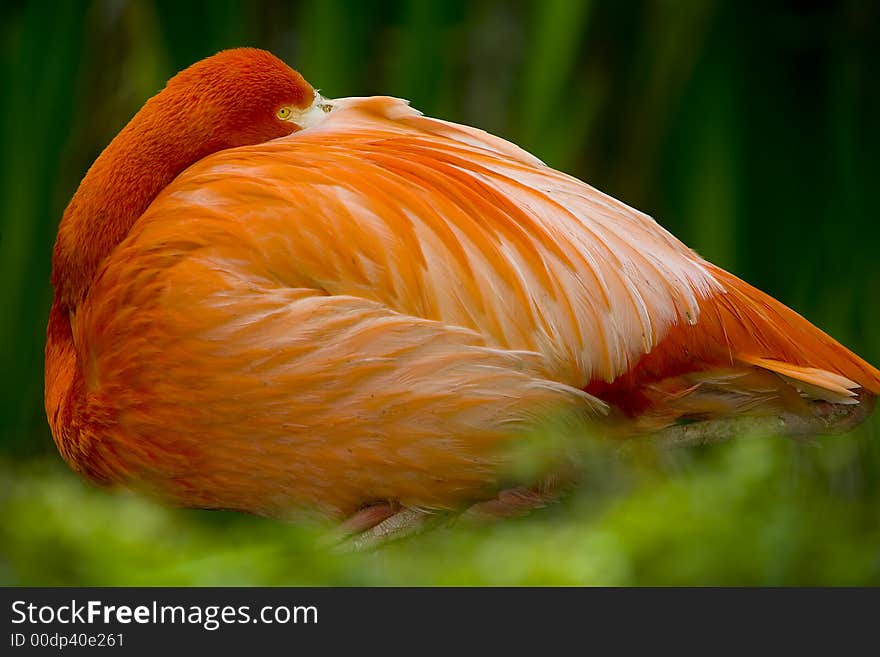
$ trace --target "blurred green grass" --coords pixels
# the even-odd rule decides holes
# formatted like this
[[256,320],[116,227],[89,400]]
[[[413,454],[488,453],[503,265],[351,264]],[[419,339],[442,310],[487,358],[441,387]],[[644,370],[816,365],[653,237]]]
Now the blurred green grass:
[[316,529],[230,513],[165,509],[133,495],[105,492],[67,474],[59,463],[18,466],[12,477],[7,464],[0,487],[0,556],[0,583],[9,585],[377,585],[880,585],[880,530],[876,472],[871,476],[872,491],[865,498],[850,480],[866,477],[862,461],[876,446],[876,436],[866,431],[824,444],[825,459],[815,459],[815,447],[780,439],[757,439],[671,456],[662,468],[619,464],[564,500],[527,516],[480,527],[455,522],[373,553],[340,556],[327,552]]
[[874,81],[880,30],[880,6],[859,1],[792,3],[779,0],[747,6],[731,1],[564,2],[312,0],[296,3],[220,1],[98,0],[74,3],[10,0],[0,5],[0,79],[4,90],[0,134],[0,464],[0,584],[880,584],[880,421],[873,419],[857,433],[808,445],[770,439],[690,451],[650,466],[622,465],[552,508],[487,529],[449,527],[374,555],[337,558],[316,547],[311,530],[236,515],[161,509],[144,500],[97,490],[67,471],[54,451],[42,409],[42,349],[49,302],[49,263],[57,220],[86,168],[130,116],[173,72],[221,48],[243,45],[265,46],[287,60],[328,96],[382,94],[403,96],[427,113],[481,127],[527,147],[546,161],[651,214],[700,253],[781,299],[875,364],[880,362],[880,274],[876,189],[880,174],[880,86]]

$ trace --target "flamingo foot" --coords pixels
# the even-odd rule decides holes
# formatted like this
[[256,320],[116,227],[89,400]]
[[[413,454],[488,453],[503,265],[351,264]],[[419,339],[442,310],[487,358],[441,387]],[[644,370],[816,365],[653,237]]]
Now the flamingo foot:
[[428,511],[403,507],[395,503],[381,503],[364,508],[343,522],[330,539],[335,551],[339,553],[365,552],[376,549],[394,541],[420,533],[442,516]]

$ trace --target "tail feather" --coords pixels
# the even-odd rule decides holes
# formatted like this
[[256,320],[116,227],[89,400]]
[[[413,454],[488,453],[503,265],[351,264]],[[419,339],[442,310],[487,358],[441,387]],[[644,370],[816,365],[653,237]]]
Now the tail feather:
[[723,294],[717,295],[708,301],[716,307],[721,326],[706,327],[718,337],[720,332],[726,339],[729,351],[737,361],[764,368],[800,382],[823,389],[841,398],[855,397],[853,390],[861,387],[875,394],[880,393],[880,371],[869,364],[785,305],[729,273],[713,267],[711,271],[727,291]]
[[633,429],[656,429],[684,418],[709,419],[745,414],[773,414],[781,412],[810,418],[828,402],[839,411],[829,416],[840,425],[867,416],[874,396],[880,393],[880,372],[788,307],[731,274],[707,263],[707,268],[724,289],[700,301],[701,313],[696,323],[678,322],[654,350],[644,356],[629,372],[610,383],[595,381],[585,390],[603,399],[635,421]]
[[857,383],[838,374],[821,369],[810,367],[803,367],[776,360],[740,354],[739,359],[753,365],[776,373],[800,389],[806,396],[834,403],[841,403],[846,404],[857,403],[855,390],[862,386]]

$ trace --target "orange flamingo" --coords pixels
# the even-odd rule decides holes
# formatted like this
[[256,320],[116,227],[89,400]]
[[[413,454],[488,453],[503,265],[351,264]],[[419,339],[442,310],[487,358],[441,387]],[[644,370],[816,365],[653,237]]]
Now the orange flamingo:
[[509,448],[544,417],[563,412],[588,418],[618,437],[713,425],[743,417],[771,418],[782,431],[805,433],[849,427],[866,416],[880,387],[880,372],[776,300],[702,259],[648,217],[483,131],[423,116],[390,96],[324,100],[299,74],[264,50],[238,49],[219,53],[182,71],[140,110],[90,168],[62,217],[54,250],[54,301],[47,331],[45,404],[54,439],[71,468],[94,480],[146,490],[176,504],[284,516],[305,511],[348,520],[349,531],[403,532],[427,512],[496,503],[495,511],[541,502],[549,485],[526,482],[505,498],[504,468]]

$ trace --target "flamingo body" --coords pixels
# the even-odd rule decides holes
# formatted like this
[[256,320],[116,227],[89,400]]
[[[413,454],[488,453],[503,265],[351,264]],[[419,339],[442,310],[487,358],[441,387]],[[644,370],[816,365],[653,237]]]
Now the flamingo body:
[[163,181],[79,288],[53,307],[47,341],[47,412],[59,450],[73,467],[96,480],[146,488],[177,504],[282,516],[303,509],[343,519],[372,502],[391,501],[413,508],[456,509],[493,497],[502,486],[507,449],[528,429],[558,411],[579,415],[636,436],[687,418],[707,419],[740,413],[812,412],[809,401],[854,407],[880,392],[880,372],[772,298],[700,258],[649,217],[546,165],[512,144],[476,129],[425,117],[397,98],[374,97],[341,99],[314,127],[201,156],[171,180]]

